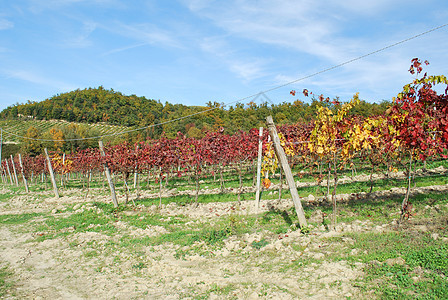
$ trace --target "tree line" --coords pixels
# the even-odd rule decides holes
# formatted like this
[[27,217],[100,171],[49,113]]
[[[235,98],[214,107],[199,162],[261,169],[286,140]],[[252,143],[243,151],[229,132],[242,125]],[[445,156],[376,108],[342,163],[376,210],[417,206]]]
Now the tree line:
[[[113,125],[119,125],[131,128],[150,127],[136,133],[123,136],[117,143],[123,140],[132,142],[149,138],[158,138],[164,133],[168,138],[173,138],[180,132],[188,137],[201,138],[205,136],[207,132],[214,131],[222,127],[227,134],[232,134],[240,130],[246,131],[263,125],[267,116],[272,114],[278,125],[312,121],[321,103],[318,99],[314,97],[306,103],[297,98],[277,104],[271,104],[264,102],[258,104],[252,101],[246,104],[240,103],[226,107],[220,102],[210,101],[204,106],[189,106],[181,104],[173,104],[134,95],[125,95],[112,89],[108,90],[101,86],[96,88],[79,89],[65,93],[59,94],[40,102],[29,101],[23,104],[15,104],[0,112],[0,118],[7,119],[65,120],[69,122],[92,123],[102,122]],[[80,128],[73,128],[71,132],[57,126],[44,132],[31,128],[26,136],[34,138],[63,139],[92,136],[97,132],[79,132]],[[378,115],[384,113],[392,102],[370,103],[361,100],[360,105],[350,113],[362,116]],[[89,143],[72,143],[64,150],[69,150],[74,147],[86,147]],[[168,122],[192,114],[197,115],[174,122]],[[332,110],[335,106],[329,101],[328,106]],[[161,126],[150,126],[165,123]]]

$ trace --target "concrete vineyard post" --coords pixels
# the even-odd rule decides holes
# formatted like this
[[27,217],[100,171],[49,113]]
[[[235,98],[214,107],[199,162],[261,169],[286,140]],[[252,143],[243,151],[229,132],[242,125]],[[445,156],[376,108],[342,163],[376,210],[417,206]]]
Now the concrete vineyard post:
[[[109,168],[107,165],[107,163],[104,163],[104,166],[106,177],[108,181],[111,193],[112,200],[115,208],[117,208],[118,207],[118,203],[115,190],[115,186],[112,180]],[[100,152],[102,157],[105,157],[105,153],[103,143],[100,139],[99,144]]]
[[15,184],[14,183],[13,180],[9,166],[8,161],[9,160],[5,159],[6,168],[9,176],[11,185]]
[[53,187],[54,193],[56,198],[59,198],[58,188],[57,185],[54,173],[52,166],[51,161],[48,154],[47,148],[44,148],[45,156],[46,156],[47,164],[49,172]]
[[14,162],[13,156],[11,155],[10,155],[12,167],[13,167],[14,179],[15,183],[17,187],[19,186],[17,174]]
[[24,170],[22,160],[20,152],[18,155],[20,167],[21,168],[21,172],[23,180],[27,194],[28,192],[29,194],[29,190],[27,180],[25,175],[25,171]]

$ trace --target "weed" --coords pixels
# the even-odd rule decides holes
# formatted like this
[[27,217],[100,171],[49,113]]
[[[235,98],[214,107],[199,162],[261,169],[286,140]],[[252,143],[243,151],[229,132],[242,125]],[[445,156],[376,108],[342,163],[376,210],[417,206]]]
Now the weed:
[[5,193],[4,194],[0,194],[0,201],[3,202],[9,201],[14,195],[15,194],[9,193],[10,194]]
[[[206,293],[209,297],[212,294],[214,294],[226,296],[226,295],[230,296],[230,293],[236,289],[237,288],[233,285],[232,284],[225,286],[222,287],[214,283],[211,287]],[[231,300],[234,297],[230,297]]]
[[259,250],[263,247],[269,244],[269,242],[264,239],[259,240],[261,241],[253,241],[251,244],[252,247],[258,250]]
[[9,279],[12,274],[8,269],[7,267],[4,267],[0,268],[0,298],[2,298],[7,295],[10,290],[12,287],[13,286]]
[[93,250],[91,251],[89,251],[84,254],[84,256],[89,258],[94,257],[98,257],[99,255],[99,253],[97,251]]
[[5,224],[16,225],[25,223],[36,217],[41,216],[41,214],[35,213],[25,213],[23,214],[16,214],[0,215],[0,223]]
[[133,270],[134,269],[141,270],[144,268],[146,268],[146,265],[142,262],[140,262],[134,265],[132,265]]
[[[443,299],[448,297],[448,283],[445,276],[448,272],[448,247],[443,243],[432,240],[429,234],[417,234],[413,232],[392,232],[383,234],[373,233],[352,234],[350,235],[355,241],[354,247],[369,252],[366,254],[361,254],[349,259],[354,259],[359,258],[367,264],[365,271],[366,276],[364,280],[366,281],[368,289],[374,289],[380,298],[391,299]],[[406,263],[403,265],[399,264],[389,265],[383,262],[390,258],[395,258],[402,257]],[[416,268],[423,270],[420,275],[415,273]],[[373,264],[368,262],[378,261],[381,263]]]
[[295,226],[297,219],[297,215],[293,212],[289,212],[286,210],[271,209],[271,210],[263,214],[260,220],[260,224],[267,230],[273,231],[277,234],[283,234],[288,232],[291,228],[291,226]]
[[310,232],[310,228],[306,226],[302,228],[300,229],[302,230],[300,230],[302,234],[308,234]]
[[122,222],[125,222],[130,225],[138,228],[145,229],[149,226],[161,226],[167,228],[171,228],[174,230],[175,227],[170,226],[173,225],[181,225],[186,223],[186,217],[180,215],[166,219],[164,216],[156,214],[144,214],[143,218],[139,215],[121,215],[120,217]]
[[415,249],[408,254],[409,262],[412,266],[419,266],[425,269],[431,270],[446,276],[448,275],[448,245],[444,244],[437,245],[431,245],[422,249]]
[[101,232],[110,235],[117,232],[117,230],[112,224],[110,216],[106,216],[98,213],[92,210],[87,210],[85,211],[70,215],[66,217],[60,217],[50,216],[45,220],[44,224],[37,227],[37,231],[44,231],[48,233],[38,238],[38,241],[55,238],[61,236],[66,236],[78,232],[85,232],[89,231],[94,232]]

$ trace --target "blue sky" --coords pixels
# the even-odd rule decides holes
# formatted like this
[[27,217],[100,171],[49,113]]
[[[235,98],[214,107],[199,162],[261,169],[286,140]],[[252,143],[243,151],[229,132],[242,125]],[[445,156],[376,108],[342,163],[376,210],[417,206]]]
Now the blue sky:
[[[159,1],[147,0],[0,0],[0,109],[29,100],[40,101],[60,93],[101,85],[105,88],[158,100],[189,105],[205,105],[208,101],[226,103],[265,91],[392,44],[448,22],[448,1],[378,0],[373,1],[345,0],[296,0],[292,1],[260,0],[247,1],[239,0],[216,1],[200,0]],[[307,89],[317,94],[349,100],[354,93],[359,92],[361,98],[371,102],[392,99],[412,77],[407,71],[413,57],[429,60],[430,64],[426,69],[430,74],[448,74],[448,26],[444,28],[385,51],[325,73],[266,93],[267,97],[274,103],[297,100],[288,91]]]

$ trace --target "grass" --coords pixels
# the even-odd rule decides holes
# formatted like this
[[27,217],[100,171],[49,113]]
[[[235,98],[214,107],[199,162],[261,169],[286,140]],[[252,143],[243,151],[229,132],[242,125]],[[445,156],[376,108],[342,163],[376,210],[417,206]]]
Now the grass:
[[[187,246],[188,250],[178,250],[178,257],[194,253],[206,254],[208,250],[222,247],[224,240],[231,236],[240,236],[246,233],[253,233],[263,231],[271,231],[275,235],[287,232],[297,221],[297,217],[292,208],[288,211],[271,210],[260,217],[255,215],[249,216],[234,215],[217,217],[212,224],[206,224],[199,222],[194,222],[190,219],[182,215],[167,217],[158,214],[136,213],[131,215],[123,213],[126,208],[122,207],[117,212],[111,204],[104,204],[96,203],[97,207],[102,209],[102,214],[92,210],[87,210],[64,217],[56,216],[49,216],[42,225],[37,228],[38,232],[47,232],[38,238],[39,241],[60,237],[67,237],[75,233],[91,231],[98,232],[111,236],[117,234],[117,229],[114,225],[115,221],[119,221],[133,227],[145,229],[151,226],[159,226],[165,228],[168,232],[153,236],[133,237],[122,233],[118,246],[122,248],[137,249],[143,246],[154,246],[168,243],[183,247]],[[263,240],[252,246],[262,248],[267,241]]]
[[[42,233],[34,241],[41,242],[47,239],[60,238],[69,242],[72,247],[79,246],[73,236],[78,233],[97,232],[109,237],[105,241],[87,241],[83,254],[83,260],[98,260],[97,272],[103,272],[111,266],[103,261],[105,256],[115,255],[114,264],[118,269],[125,259],[131,259],[130,269],[144,277],[142,270],[151,268],[151,261],[147,259],[146,251],[157,251],[159,244],[174,249],[175,258],[181,259],[191,255],[200,255],[204,257],[213,257],[215,251],[224,249],[227,238],[236,239],[240,244],[239,248],[253,249],[251,253],[233,249],[230,258],[260,269],[260,272],[278,272],[287,275],[303,271],[305,266],[321,264],[323,260],[310,257],[279,261],[276,250],[263,250],[263,248],[278,241],[279,236],[298,229],[295,209],[272,209],[257,215],[215,215],[205,220],[192,218],[182,215],[166,216],[152,210],[139,211],[140,204],[146,207],[159,204],[159,199],[144,198],[137,201],[138,207],[120,205],[117,209],[110,203],[96,202],[75,213],[72,203],[62,212],[50,215],[42,213],[32,213],[0,215],[0,225],[23,225],[39,218],[39,224],[30,230]],[[448,212],[448,195],[432,192],[423,195],[417,194],[411,197],[416,215],[399,228],[384,233],[372,232],[365,233],[357,232],[346,233],[321,240],[330,245],[323,251],[326,261],[347,261],[352,264],[360,262],[364,264],[364,276],[357,281],[364,296],[388,299],[448,299],[448,245],[441,239],[448,237],[448,222],[445,216]],[[397,219],[402,199],[401,195],[377,200],[365,198],[338,204],[338,223],[364,222],[368,220],[371,227],[377,224],[388,224]],[[197,299],[208,299],[212,294],[229,298],[236,297],[235,291],[242,288],[238,285],[215,285],[199,290],[194,287],[184,295]],[[199,203],[234,202],[237,210],[237,194],[199,195]],[[337,193],[355,193],[366,192],[370,187],[368,182],[353,182],[339,185]],[[375,190],[386,190],[406,185],[406,180],[390,179],[375,180]],[[416,187],[448,183],[446,175],[414,179]],[[326,203],[303,205],[307,219],[318,209],[328,216],[332,213],[332,207]],[[163,204],[187,205],[193,201],[194,196],[180,195],[161,199]],[[0,269],[0,298],[10,286],[8,269]],[[326,187],[308,187],[299,189],[299,193],[303,197],[325,191]],[[149,235],[131,235],[135,228],[146,229],[160,226],[160,232]],[[288,247],[298,253],[303,253],[308,247],[295,240],[288,240]],[[6,187],[15,193],[0,195],[0,201],[8,201],[17,194],[22,194],[20,188]],[[192,187],[171,178],[168,187],[175,187],[179,190]],[[78,190],[65,192],[79,195],[80,181],[73,180],[70,187]],[[218,187],[220,181],[214,182],[210,177],[200,186]],[[254,241],[245,242],[244,235],[256,233],[261,236]],[[385,261],[401,257],[406,263],[390,265]],[[278,199],[278,195],[265,191],[262,199]],[[328,224],[329,217],[324,217],[323,223],[310,223],[315,227]],[[427,226],[427,232],[414,230],[415,226]],[[231,182],[231,176],[227,176],[226,187],[234,185],[237,181]],[[245,186],[252,185],[251,176],[245,176]],[[253,193],[244,193],[242,199],[253,199]],[[267,296],[272,289],[260,291],[261,296]],[[97,193],[105,195],[96,181]],[[157,193],[159,187],[151,183],[150,187]],[[283,198],[290,197],[286,188],[283,192]],[[436,233],[441,237],[434,241],[432,233]],[[128,255],[122,258],[115,253],[124,253]],[[311,233],[307,238],[313,239],[312,226]],[[242,268],[240,276],[248,271]],[[345,239],[351,239],[354,243],[348,243]],[[302,234],[309,234],[305,229]],[[39,195],[41,199],[47,196]],[[427,209],[427,204],[433,208]],[[41,188],[42,184],[34,187]]]
[[[195,183],[193,179],[189,182],[185,179],[189,178],[185,175],[179,178],[175,176],[169,177],[168,185],[163,181],[164,190],[191,191],[192,195],[163,196],[162,200],[162,204],[167,204],[171,202],[175,202],[181,205],[191,204],[194,200]],[[153,193],[156,197],[150,199],[148,198],[140,200],[144,205],[150,204],[159,205],[159,199],[157,196],[159,191],[159,185],[153,177],[148,183],[148,178],[146,174],[140,175],[139,190]],[[369,192],[371,183],[367,182],[353,182],[338,185],[337,194],[343,194]],[[373,181],[373,191],[377,191],[399,187],[406,187],[407,183],[406,179],[385,178]],[[419,187],[433,185],[448,184],[448,177],[444,175],[435,175],[426,177],[416,177],[412,184]],[[217,202],[227,202],[236,201],[238,195],[226,192],[212,195],[199,195],[198,202],[202,203]],[[93,197],[109,193],[107,185],[101,177],[94,175],[90,185],[89,197]],[[70,180],[66,181],[63,188],[60,187],[60,193],[67,195],[71,195],[71,189],[81,189],[83,186],[83,179],[73,175]],[[204,171],[205,176],[201,177],[201,189],[220,189],[219,173],[215,179],[211,175]],[[232,168],[227,168],[224,174],[225,188],[232,188],[235,192],[239,186],[238,177]],[[327,190],[326,186],[311,186],[298,189],[300,197],[306,197],[311,194],[315,196],[321,196],[325,195]],[[32,192],[44,191],[45,190],[50,191],[52,189],[48,177],[45,186],[41,183],[39,178],[35,177],[39,182],[30,182],[30,188]],[[243,187],[249,187],[253,186],[253,172],[247,169],[243,177]],[[262,200],[278,199],[278,190],[270,189],[262,193]],[[427,168],[435,168],[439,166],[443,166],[448,167],[448,160],[440,160],[427,162]],[[115,175],[116,189],[119,194],[124,194],[124,188],[120,173]],[[312,174],[304,174],[299,182],[314,182],[315,180]],[[242,200],[253,198],[253,193],[241,193]],[[341,170],[339,176],[351,176],[351,170]],[[282,193],[282,198],[290,197],[289,189],[285,187]],[[277,176],[271,176],[272,184],[279,184],[278,173]],[[129,182],[131,189],[131,197],[135,197],[137,193],[136,189],[132,189],[133,183]],[[364,166],[358,168],[360,172],[364,172],[368,174],[369,168]],[[0,196],[0,201],[10,199],[11,195]],[[23,191],[23,187],[15,188],[14,192]],[[298,172],[300,168],[299,164],[292,172]],[[85,188],[83,194],[88,193]],[[61,180],[57,179],[58,185]]]
[[116,226],[113,226],[112,216],[104,214],[99,214],[93,210],[85,210],[85,211],[73,214],[66,217],[56,216],[48,216],[42,224],[38,226],[36,230],[39,232],[47,232],[38,238],[38,241],[42,241],[48,239],[53,239],[59,237],[67,236],[78,232],[100,232],[107,235],[112,235],[117,232]]
[[[62,127],[66,127],[73,123],[74,123],[83,128],[90,129],[94,129],[103,134],[115,133],[120,132],[128,128],[124,126],[122,126],[105,124],[101,123],[93,123],[95,124],[81,123],[69,122],[62,120],[44,120],[22,119],[15,120],[1,120],[0,125],[5,131],[12,132],[20,136],[25,136],[27,131],[29,127],[34,127],[44,132],[55,126]],[[19,142],[17,143],[23,142],[21,138],[15,136],[7,135],[8,141]]]
[[[363,254],[348,258],[352,260],[360,260],[368,265],[365,269],[364,292],[371,292],[383,299],[448,299],[448,247],[446,243],[432,239],[429,233],[401,232],[380,233],[374,233],[354,234],[348,235],[356,241],[353,247],[363,250],[368,250],[368,254]],[[391,265],[384,262],[388,259],[392,259],[399,257],[404,258],[405,264]]]
[[8,201],[13,197],[15,196],[12,194],[0,194],[0,202],[4,202]]
[[35,218],[42,215],[43,214],[33,213],[25,213],[21,214],[10,214],[0,215],[0,224],[17,225],[26,223]]
[[268,240],[267,242],[264,238],[259,241],[253,241],[251,244],[251,246],[255,249],[259,250],[263,247],[269,244]]
[[216,249],[223,246],[223,241],[232,235],[236,235],[248,231],[241,221],[232,217],[222,217],[217,223],[212,226],[204,226],[204,224],[191,224],[185,227],[185,223],[176,222],[175,226],[166,226],[169,232],[160,234],[155,236],[135,237],[123,236],[120,241],[120,246],[125,248],[130,247],[132,248],[144,246],[155,246],[168,243],[184,248],[185,249],[178,248],[176,251],[176,257],[179,258],[189,254],[198,253],[206,255],[210,254],[210,249]]
[[8,268],[6,267],[1,267],[0,270],[0,298],[2,298],[6,296],[10,291],[13,285],[10,280],[10,278],[12,274]]
[[[237,195],[231,194],[204,194],[198,196],[198,203],[226,202],[232,202],[237,200]],[[189,204],[194,203],[194,196],[188,195],[178,195],[176,196],[166,197],[162,198],[162,204],[164,205],[172,203],[175,203],[179,205],[185,205]],[[137,202],[146,205],[159,205],[159,198],[143,198]],[[253,193],[242,194],[242,199],[252,197]]]
[[[327,241],[334,244],[334,248],[343,241],[344,237],[351,238],[355,242],[348,247],[342,247],[328,258],[335,260],[347,260],[353,262],[361,262],[367,265],[364,270],[365,275],[357,284],[362,287],[362,291],[367,295],[372,294],[381,299],[448,299],[448,245],[442,238],[448,238],[448,220],[446,216],[448,210],[447,206],[439,206],[436,212],[429,214],[425,208],[429,204],[447,205],[448,201],[447,195],[435,193],[413,196],[413,201],[416,214],[411,220],[406,222],[395,230],[387,232],[348,233]],[[393,220],[395,218],[385,216],[390,209],[387,205],[394,205],[390,200],[385,202],[375,203],[368,202],[348,205],[355,213],[368,209],[373,221],[383,218],[383,223]],[[390,265],[385,262],[389,259],[395,259],[399,257],[406,263]],[[354,256],[350,251],[354,249],[360,250]],[[415,226],[423,226],[422,232]],[[440,238],[434,239],[434,233]]]
[[204,299],[209,299],[213,296],[218,296],[225,297],[225,299],[239,299],[234,292],[238,287],[236,284],[220,285],[213,283],[206,291],[198,292],[195,288],[205,284],[204,282],[198,282],[196,287],[195,286],[190,287],[188,292],[184,292],[180,294],[180,298],[189,298],[197,300]]

